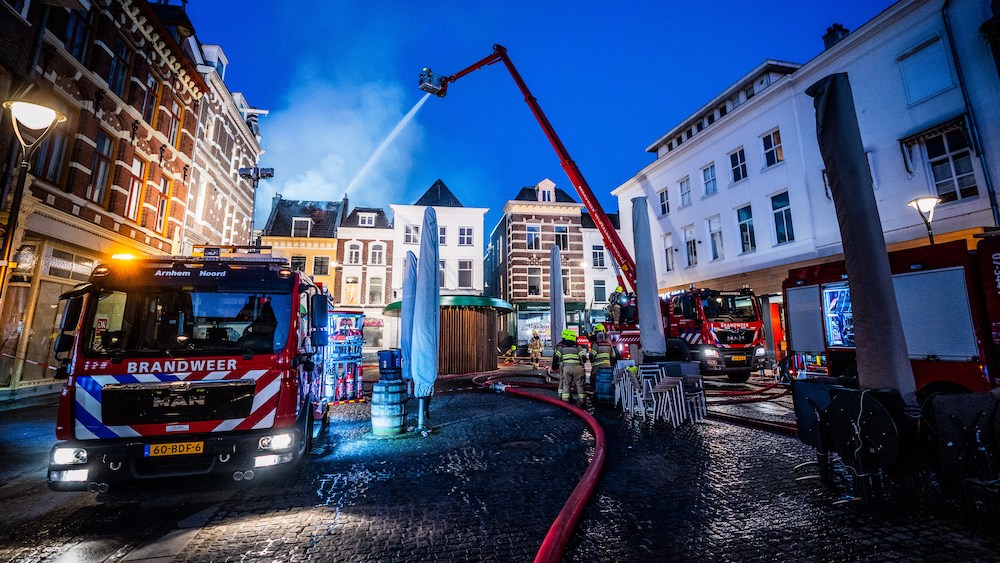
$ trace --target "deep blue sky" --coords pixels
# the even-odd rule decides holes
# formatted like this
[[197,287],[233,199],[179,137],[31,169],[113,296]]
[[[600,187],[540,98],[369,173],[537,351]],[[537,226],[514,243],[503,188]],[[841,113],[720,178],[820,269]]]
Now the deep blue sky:
[[[722,0],[713,3],[656,1],[612,2],[591,0],[415,1],[345,0],[310,2],[302,0],[190,0],[187,8],[201,42],[221,44],[231,63],[225,78],[230,90],[242,92],[252,105],[272,111],[260,121],[266,153],[261,165],[275,168],[275,179],[262,183],[257,200],[258,227],[266,216],[275,190],[292,199],[339,200],[356,173],[399,121],[424,95],[417,87],[419,73],[424,66],[451,75],[491,53],[494,42],[502,44],[608,213],[618,211],[610,192],[654,159],[644,148],[766,58],[804,63],[822,51],[822,34],[834,21],[854,30],[891,4],[890,0]],[[430,98],[349,196],[352,205],[387,206],[391,203],[412,203],[440,177],[466,206],[488,207],[487,232],[495,225],[504,202],[520,189],[548,177],[563,189],[572,190],[554,152],[504,67],[494,64],[453,83],[446,99]]]

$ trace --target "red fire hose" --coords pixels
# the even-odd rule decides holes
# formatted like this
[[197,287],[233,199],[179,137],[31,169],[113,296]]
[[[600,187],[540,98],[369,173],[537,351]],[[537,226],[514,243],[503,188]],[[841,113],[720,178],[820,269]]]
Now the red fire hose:
[[[566,545],[586,505],[593,493],[603,470],[606,454],[606,440],[603,429],[594,417],[588,412],[569,403],[553,397],[524,391],[498,381],[505,375],[518,376],[514,374],[498,374],[484,378],[480,375],[473,378],[473,382],[498,391],[525,398],[541,401],[564,409],[584,420],[588,425],[594,434],[595,442],[594,456],[585,472],[549,529],[534,560],[537,563],[554,563],[561,560]],[[552,388],[556,384],[519,382],[515,385],[527,387]]]

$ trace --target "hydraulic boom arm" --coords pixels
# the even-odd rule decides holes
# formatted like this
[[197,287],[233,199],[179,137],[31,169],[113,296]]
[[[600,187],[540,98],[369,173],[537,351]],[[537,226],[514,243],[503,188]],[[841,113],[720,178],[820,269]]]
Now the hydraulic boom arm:
[[503,62],[521,91],[525,100],[559,157],[561,165],[592,217],[612,257],[619,266],[625,277],[624,282],[619,275],[620,283],[624,286],[635,288],[635,263],[622,242],[609,218],[603,210],[576,164],[573,160],[508,56],[505,47],[495,43],[493,53],[454,75],[437,77],[427,68],[421,76],[421,89],[441,97],[445,97],[449,84],[476,70],[499,62]]

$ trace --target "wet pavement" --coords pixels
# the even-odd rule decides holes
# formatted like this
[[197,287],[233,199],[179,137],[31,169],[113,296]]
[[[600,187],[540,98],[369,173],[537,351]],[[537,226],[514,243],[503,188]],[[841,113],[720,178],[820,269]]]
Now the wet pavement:
[[[465,381],[442,382],[430,409],[434,433],[393,439],[371,437],[368,404],[339,405],[328,429],[319,435],[309,460],[295,471],[242,483],[188,479],[100,495],[47,492],[37,459],[26,460],[0,489],[0,561],[531,561],[548,528],[585,469],[593,450],[593,439],[583,422],[561,409],[535,401],[471,388]],[[677,428],[633,420],[606,406],[592,409],[606,431],[609,446],[606,470],[567,548],[566,561],[931,560],[999,560],[1000,532],[992,523],[996,514],[964,512],[928,491],[880,509],[852,504],[837,505],[844,491],[830,492],[814,480],[795,480],[813,471],[796,465],[815,459],[814,453],[795,438],[713,421]],[[40,421],[52,413],[41,409],[33,415]],[[3,413],[0,426],[6,430],[11,417]],[[19,424],[26,424],[32,413],[21,413]]]

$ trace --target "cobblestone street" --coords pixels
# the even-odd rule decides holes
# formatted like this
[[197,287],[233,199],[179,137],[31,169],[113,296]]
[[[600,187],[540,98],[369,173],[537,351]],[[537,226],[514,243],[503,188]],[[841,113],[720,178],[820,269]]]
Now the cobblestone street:
[[[3,517],[8,523],[0,537],[0,559],[7,561],[107,560],[112,561],[525,561],[533,558],[547,530],[586,467],[594,442],[582,422],[560,409],[529,400],[468,388],[464,381],[443,387],[430,408],[434,433],[394,439],[372,438],[367,404],[339,405],[328,431],[320,434],[310,459],[298,471],[242,483],[185,480],[100,495],[47,492],[41,482],[28,494],[53,506],[46,514],[19,518],[16,508],[25,504],[24,495],[3,486]],[[713,560],[995,560],[1000,556],[990,515],[966,515],[929,497],[908,500],[905,507],[876,511],[853,505],[833,505],[838,498],[813,480],[795,481],[811,469],[792,469],[815,455],[793,438],[713,421],[674,429],[624,417],[616,410],[601,406],[594,411],[609,436],[606,471],[569,544],[565,559],[574,561]]]

